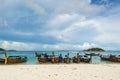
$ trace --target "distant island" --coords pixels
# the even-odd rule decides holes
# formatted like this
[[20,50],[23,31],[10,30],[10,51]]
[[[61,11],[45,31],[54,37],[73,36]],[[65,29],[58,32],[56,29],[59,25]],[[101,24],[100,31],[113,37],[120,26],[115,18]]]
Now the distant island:
[[6,51],[12,52],[16,52],[18,50],[8,50]]
[[5,49],[1,48],[0,47],[0,51],[5,51]]
[[6,50],[2,48],[0,48],[0,51],[5,51],[16,52],[18,50]]
[[89,52],[93,51],[104,52],[105,50],[101,48],[90,48],[88,49],[83,51],[88,51]]

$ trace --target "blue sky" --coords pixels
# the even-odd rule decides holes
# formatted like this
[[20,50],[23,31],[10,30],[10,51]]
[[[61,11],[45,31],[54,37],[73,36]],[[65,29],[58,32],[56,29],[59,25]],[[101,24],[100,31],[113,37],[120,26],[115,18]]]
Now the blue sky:
[[7,49],[28,50],[62,50],[66,49],[77,50],[81,50],[93,47],[101,47],[105,49],[118,50],[120,49],[120,40],[119,36],[120,26],[120,11],[120,0],[0,0],[0,47]]

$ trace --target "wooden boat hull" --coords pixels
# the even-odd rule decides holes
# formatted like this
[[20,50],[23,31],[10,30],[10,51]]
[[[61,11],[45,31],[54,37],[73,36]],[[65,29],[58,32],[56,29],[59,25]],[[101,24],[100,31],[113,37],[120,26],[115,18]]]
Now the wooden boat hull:
[[0,58],[0,63],[8,64],[17,63],[26,62],[27,61],[27,57],[25,56],[7,56],[7,54],[5,51],[1,53],[4,54],[5,58],[4,59]]
[[4,64],[5,63],[5,59],[1,58],[0,59],[0,64]]
[[50,62],[51,60],[47,54],[38,54],[36,51],[35,55],[37,60],[37,62],[42,63]]
[[59,63],[59,59],[57,58],[55,58],[50,60],[52,61],[50,62],[55,63]]
[[38,56],[38,62],[40,63],[44,63],[49,61],[49,59],[47,58],[39,58]]
[[66,64],[71,63],[71,58],[64,58],[64,63],[68,63]]
[[59,59],[57,58],[53,59],[49,58],[51,59],[47,58],[40,58],[38,57],[37,61],[40,63],[44,63],[48,62],[57,63],[59,62]]
[[7,63],[10,64],[15,63],[19,63],[26,62],[27,61],[27,57],[25,56],[11,56],[7,58]]
[[79,58],[73,58],[73,63],[80,63],[81,59]]
[[81,58],[81,62],[90,63],[91,59],[91,54],[90,56],[86,55],[83,55],[85,56]]
[[120,62],[120,58],[118,57],[111,57],[105,58],[107,57],[101,57],[102,60],[105,60],[115,62]]
[[91,61],[90,57],[89,59],[83,59],[83,62],[88,63],[90,63],[90,59]]

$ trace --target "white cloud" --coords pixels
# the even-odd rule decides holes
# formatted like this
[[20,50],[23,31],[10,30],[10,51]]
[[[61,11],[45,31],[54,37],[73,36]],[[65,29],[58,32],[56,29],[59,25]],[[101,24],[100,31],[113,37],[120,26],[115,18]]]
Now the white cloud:
[[25,49],[29,50],[33,48],[33,47],[21,42],[13,42],[5,41],[1,41],[1,45],[2,43],[1,47],[5,49],[11,49],[15,50],[13,49],[18,50],[27,50]]
[[25,2],[28,8],[32,9],[34,11],[38,14],[41,15],[41,14],[44,15],[46,14],[46,12],[44,8],[39,4],[31,0],[25,0]]
[[81,18],[80,17],[78,14],[58,14],[60,15],[56,15],[53,19],[52,17],[52,20],[51,20],[47,23],[52,26],[56,26],[57,24],[57,26],[62,24],[69,23],[71,21],[73,21],[79,18],[81,19],[84,19],[81,15]]
[[[120,22],[119,16],[120,18],[120,12],[119,14],[120,9],[119,7],[110,9],[112,10],[108,10],[103,6],[90,4],[91,2],[91,0],[61,0],[57,1],[53,0],[8,0],[0,0],[0,4],[4,2],[6,7],[5,10],[8,8],[9,9],[13,9],[13,13],[14,12],[14,8],[15,6],[17,10],[21,5],[25,5],[23,7],[33,10],[36,14],[41,15],[37,17],[39,18],[43,18],[45,14],[48,14],[47,20],[43,21],[44,22],[36,25],[40,25],[40,30],[43,32],[39,32],[38,30],[34,30],[36,31],[35,33],[33,32],[28,33],[16,30],[16,32],[12,31],[13,32],[17,35],[23,35],[27,36],[39,34],[45,36],[51,36],[55,38],[59,39],[64,42],[66,42],[66,43],[50,44],[52,45],[46,44],[32,44],[34,43],[27,44],[29,43],[3,41],[1,45],[5,48],[14,48],[16,47],[17,49],[34,49],[38,47],[41,47],[41,49],[70,49],[68,48],[75,49],[82,49],[91,47],[94,45],[90,42],[87,41],[92,40],[92,42],[104,44],[109,43],[120,43],[119,33],[120,29]],[[10,21],[4,20],[0,20],[0,27],[3,26],[8,26],[8,21],[10,24]],[[9,14],[4,16],[14,16],[13,18],[19,15],[23,16],[22,15],[24,14],[20,14],[18,10],[18,12],[19,14],[15,16],[15,14]],[[42,19],[38,19],[38,21],[34,20],[37,22],[41,22]],[[29,14],[34,17],[36,17],[32,14]],[[95,34],[90,35],[88,34],[93,33]],[[84,45],[79,45],[79,43],[80,43],[83,44]],[[98,32],[99,34],[94,33],[94,32]],[[23,27],[27,26],[25,25],[23,24]],[[107,0],[101,0],[104,1],[109,1]],[[33,46],[29,48],[28,48],[29,46]],[[43,30],[43,27],[41,28],[42,25],[44,28]],[[20,47],[23,46],[24,46],[24,48]],[[36,28],[35,26],[31,26]],[[83,32],[82,34],[82,30],[84,30]],[[99,13],[100,11],[100,14],[96,14]],[[22,12],[22,11],[23,10],[19,11]],[[74,43],[74,44],[72,43],[73,41]],[[105,10],[105,15],[104,13]],[[21,17],[16,17],[19,18]],[[17,22],[13,23],[14,24]],[[82,41],[82,43],[81,42],[79,41]],[[88,42],[86,43],[83,42]],[[92,31],[91,29],[92,27]]]
[[[65,0],[63,1],[59,1],[59,2],[55,8],[50,20],[48,22],[48,26],[49,30],[46,30],[43,34],[43,35],[47,35],[55,37],[62,40],[66,42],[70,42],[76,40],[76,42],[80,41],[81,39],[81,37],[77,37],[80,35],[76,33],[80,32],[78,31],[80,30],[84,27],[92,27],[96,28],[93,26],[98,26],[99,24],[99,22],[93,19],[89,19],[86,17],[91,16],[93,16],[93,14],[96,14],[101,11],[104,11],[105,8],[103,6],[91,5],[91,0],[71,0],[67,1],[69,0]],[[85,33],[84,36],[86,36]]]
[[119,25],[120,27],[120,22],[118,21],[120,21],[119,17],[120,15],[118,14],[114,15],[110,15],[106,17],[104,17],[93,19],[95,20],[100,23],[98,24],[100,25],[95,26],[96,28],[100,33],[98,36],[97,35],[95,41],[97,41],[101,43],[120,43],[120,39],[119,34],[120,29]]
[[99,47],[97,44],[85,42],[86,43],[83,43],[82,47],[83,51],[84,49],[88,49],[94,47]]
[[[37,3],[41,1],[36,0],[0,0],[0,4],[3,4],[1,5],[0,6],[1,6],[0,9],[3,10],[1,9],[5,10],[3,9],[9,9],[13,10],[17,8],[22,5],[24,7],[26,7],[32,10],[34,10],[32,11],[39,15],[45,15],[46,13],[45,9],[42,7],[40,3]],[[23,15],[25,14],[20,14]]]
[[73,0],[75,1],[71,0],[63,0],[62,2],[61,0],[61,4],[60,2],[56,8],[55,12],[58,13],[62,14],[60,13],[64,14],[65,13],[70,13],[71,14],[76,13],[90,15],[95,14],[100,11],[105,9],[104,8],[103,6],[91,5],[90,6],[91,0]]
[[[51,26],[52,29],[50,30],[48,30],[42,34],[45,35],[49,35],[57,38],[66,42],[71,42],[75,41],[78,42],[82,40],[80,34],[79,34],[81,29],[82,32],[82,28],[86,27],[91,28],[95,28],[96,30],[96,26],[99,26],[100,25],[98,21],[91,19],[88,20],[85,16],[77,15],[77,16],[73,18],[74,17],[69,17],[71,18],[66,20],[68,20],[68,23],[67,23],[63,20],[63,22],[61,25],[60,23],[62,22],[58,22],[61,20],[57,19],[52,19],[57,22],[54,23],[58,24],[56,23],[60,24],[58,26],[53,26],[55,27]],[[84,34],[82,35],[84,36],[89,37],[91,36],[87,36],[88,33]],[[59,27],[61,27],[64,26],[63,28],[64,29],[59,29]],[[70,21],[72,18],[73,21],[72,22]],[[74,15],[70,15],[73,16],[77,14],[72,14]],[[65,18],[63,16],[62,15],[63,19]],[[68,15],[70,16],[69,13]],[[62,24],[64,23],[64,25]],[[50,29],[50,26],[49,27]]]
[[1,45],[0,46],[1,47],[8,50],[10,49],[17,50],[83,50],[89,48],[99,46],[97,44],[91,43],[86,42],[80,45],[81,44],[68,44],[64,43],[54,44],[40,44],[30,43],[18,42],[4,41],[0,41]]
[[[93,27],[99,34],[95,36],[97,37],[93,38],[92,37],[93,42],[104,44],[111,43],[118,43],[119,45],[120,41],[119,34],[120,29],[119,25],[120,26],[119,20],[120,22],[119,16],[120,16],[119,12],[116,12],[116,8],[115,11],[117,14],[114,13],[115,14],[109,14],[111,15],[105,16],[94,17],[87,19],[85,14],[84,16],[83,14],[84,18],[83,20],[79,20],[79,19],[75,17],[75,20],[74,21],[69,24],[71,25],[65,26],[66,27],[62,30],[58,30],[60,29],[55,30],[48,32],[50,31],[47,31],[47,35],[51,35],[55,37],[64,41],[68,41],[67,42],[75,40],[75,41],[80,40],[81,37],[78,38],[79,33],[78,35],[74,34],[75,32],[76,34],[77,30],[79,30],[83,28],[84,27]],[[59,20],[57,21],[58,20],[53,18],[53,20],[55,20],[57,25],[57,22],[60,26],[61,25],[63,24],[59,23]],[[114,12],[114,9],[113,12],[110,13],[113,13]],[[89,37],[91,36],[86,36]],[[55,28],[54,26],[53,28]],[[63,20],[64,22],[64,19]],[[70,37],[71,36],[73,37]]]
[[68,32],[73,31],[79,29],[83,27],[89,27],[87,26],[92,27],[93,27],[97,25],[98,25],[96,21],[92,20],[85,20],[87,19],[80,21],[82,20],[80,20],[76,22],[75,21],[72,25],[71,23],[71,26],[67,28],[62,32]]

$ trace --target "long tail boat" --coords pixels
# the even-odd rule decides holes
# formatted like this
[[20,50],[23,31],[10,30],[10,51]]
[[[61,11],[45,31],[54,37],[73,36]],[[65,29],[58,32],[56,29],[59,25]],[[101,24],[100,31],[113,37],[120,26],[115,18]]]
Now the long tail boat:
[[79,53],[77,53],[77,58],[75,55],[73,58],[73,63],[80,63],[81,59],[81,55],[80,57]]
[[66,64],[71,63],[71,61],[72,59],[68,57],[70,56],[66,55],[65,54],[64,63],[68,63]]
[[52,52],[51,61],[53,63],[58,63],[59,62],[59,58],[55,57],[54,52],[55,51]]
[[120,57],[115,55],[110,55],[104,56],[102,55],[100,56],[102,60],[106,60],[114,62],[120,62]]
[[57,63],[61,61],[61,57],[55,57],[54,53],[53,51],[51,56],[49,55],[48,57],[47,53],[43,54],[38,54],[36,51],[35,55],[36,55],[37,62],[42,63],[50,62],[53,63]]
[[19,63],[26,62],[27,61],[27,57],[25,56],[7,56],[7,54],[5,51],[1,53],[5,55],[5,58],[4,59],[0,58],[0,63],[8,64]]
[[0,51],[0,54],[3,54],[5,56],[2,58],[0,58],[0,64],[5,64],[6,60],[5,59],[6,55],[5,57],[6,54],[4,53],[6,52]]
[[75,63],[80,63],[80,58],[77,58],[75,55],[72,60],[74,64]]
[[90,63],[91,59],[91,56],[84,55],[81,59],[81,62]]
[[27,57],[25,56],[8,56],[7,59],[7,63],[10,64],[15,63],[19,63],[26,62],[27,61]]
[[36,51],[35,53],[37,61],[37,62],[42,63],[49,62],[51,60],[49,59],[47,54],[38,54]]
[[0,64],[4,64],[5,63],[5,59],[4,58],[0,58]]

